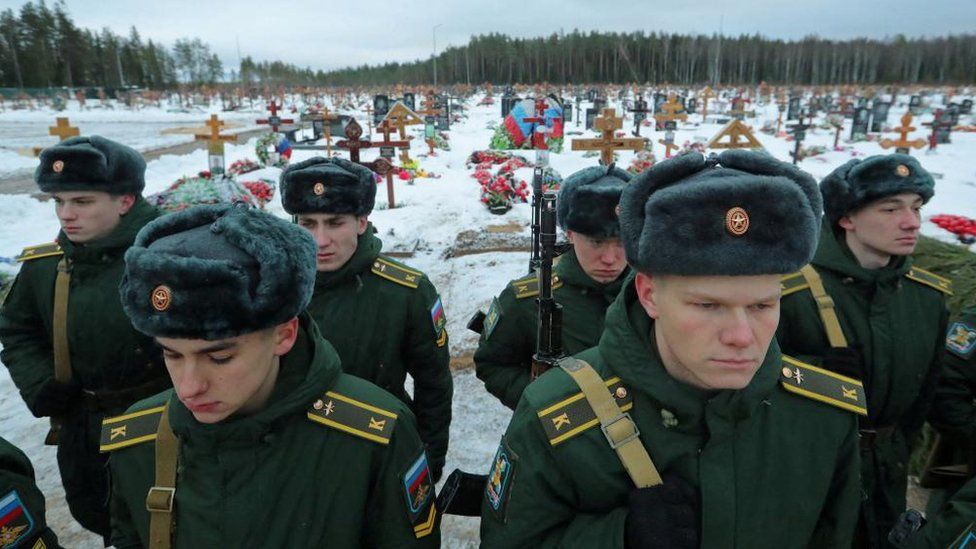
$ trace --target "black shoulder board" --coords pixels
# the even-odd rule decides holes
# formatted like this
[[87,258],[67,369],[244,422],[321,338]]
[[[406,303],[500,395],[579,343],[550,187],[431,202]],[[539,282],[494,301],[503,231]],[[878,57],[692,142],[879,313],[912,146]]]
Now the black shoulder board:
[[400,263],[383,256],[379,256],[374,262],[371,271],[378,276],[383,278],[410,288],[418,288],[423,273],[409,268]]
[[[510,283],[515,293],[516,299],[522,299],[532,297],[536,297],[539,293],[538,275],[533,274],[528,276],[515,280]],[[563,285],[558,276],[554,274],[552,277],[553,290],[557,289]]]
[[781,284],[782,296],[784,297],[790,294],[809,288],[809,286],[803,276],[800,272],[785,275],[780,279]]
[[100,452],[108,452],[118,449],[138,444],[156,439],[160,419],[164,405],[111,418],[103,419],[100,441]]
[[[537,413],[549,439],[550,444],[555,446],[579,434],[592,427],[599,425],[599,420],[581,391]],[[631,409],[633,405],[629,391],[618,377],[613,377],[605,381],[609,392],[613,395],[618,406],[625,412]]]
[[315,401],[307,413],[309,419],[347,433],[385,445],[389,443],[397,420],[397,415],[391,412],[334,392],[329,391],[321,398]]
[[948,295],[953,295],[952,286],[952,281],[920,268],[916,267],[912,267],[905,276],[914,281],[931,287],[939,291]]
[[20,262],[47,257],[62,255],[63,251],[58,243],[53,242],[51,243],[41,244],[24,248],[19,256],[16,257],[16,261]]
[[867,416],[866,397],[862,382],[819,367],[804,363],[788,356],[782,355],[781,384],[787,391],[865,416]]

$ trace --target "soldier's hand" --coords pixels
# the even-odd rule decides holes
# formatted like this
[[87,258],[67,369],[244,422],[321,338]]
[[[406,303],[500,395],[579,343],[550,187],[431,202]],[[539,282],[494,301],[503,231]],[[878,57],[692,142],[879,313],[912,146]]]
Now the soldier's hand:
[[31,411],[36,417],[53,416],[60,416],[67,412],[71,407],[75,405],[81,392],[81,386],[75,383],[64,383],[57,381],[52,378],[42,387],[35,398],[33,407]]
[[822,363],[825,368],[839,374],[861,380],[864,374],[864,360],[863,353],[859,345],[855,344],[847,347],[833,347],[828,349],[824,356]]
[[626,547],[633,549],[645,547],[653,547],[659,549],[697,549],[699,545],[699,496],[695,488],[677,476],[670,475],[663,477],[663,484],[649,488],[634,489],[629,495],[628,512],[625,524],[625,535]]

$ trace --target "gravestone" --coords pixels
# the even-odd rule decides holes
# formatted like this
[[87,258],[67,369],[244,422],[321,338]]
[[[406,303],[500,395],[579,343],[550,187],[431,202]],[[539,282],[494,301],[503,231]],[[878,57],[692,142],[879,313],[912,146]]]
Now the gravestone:
[[594,122],[599,113],[598,109],[592,108],[586,109],[585,126],[586,130],[592,130],[594,127]]
[[513,107],[517,102],[521,100],[520,96],[514,95],[504,95],[501,100],[501,115],[503,119],[507,117]]
[[386,95],[380,94],[373,97],[373,118],[374,124],[378,125],[388,113],[390,109],[390,104],[389,97]]
[[951,103],[946,110],[946,113],[949,118],[949,122],[951,126],[955,126],[959,124],[960,110],[960,105],[955,103]]
[[688,114],[696,114],[697,110],[698,102],[697,98],[692,97],[692,98],[687,99],[686,103],[685,110]]
[[854,110],[851,133],[851,139],[856,139],[857,136],[864,137],[868,133],[870,116],[870,111],[865,107],[859,107]]
[[891,104],[886,102],[876,100],[872,106],[872,118],[870,130],[873,133],[882,133],[884,125],[887,121],[889,111]]
[[655,92],[654,97],[654,113],[657,114],[662,112],[661,109],[663,105],[668,101],[668,97],[665,93]]
[[416,101],[415,94],[411,92],[403,93],[403,103],[411,110],[416,110]]
[[787,120],[797,120],[799,116],[800,112],[800,96],[790,96],[789,98],[787,112]]
[[917,116],[921,111],[922,105],[922,101],[921,96],[917,95],[912,95],[909,102],[909,111],[913,116]]
[[973,99],[966,99],[961,102],[960,108],[960,114],[968,115],[972,113],[973,103]]
[[606,99],[601,97],[597,97],[592,101],[593,105],[593,109],[597,110],[599,113],[606,105]]
[[572,122],[572,106],[568,98],[560,97],[559,102],[563,112],[563,122]]

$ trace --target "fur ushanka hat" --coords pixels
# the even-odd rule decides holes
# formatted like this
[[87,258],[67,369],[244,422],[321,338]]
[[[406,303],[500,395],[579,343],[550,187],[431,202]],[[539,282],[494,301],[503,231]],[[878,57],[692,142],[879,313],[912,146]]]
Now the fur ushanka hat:
[[557,222],[563,230],[570,230],[595,238],[606,238],[619,236],[620,231],[617,208],[624,187],[631,178],[630,174],[611,165],[589,167],[574,173],[563,181],[559,193],[557,204]]
[[145,187],[145,177],[146,164],[140,153],[128,146],[97,136],[73,137],[45,149],[40,153],[40,163],[35,171],[34,178],[41,191],[46,193],[80,191],[101,191],[117,195],[130,194],[140,195]]
[[284,170],[280,179],[282,204],[286,212],[293,214],[313,213],[346,214],[357,216],[369,215],[373,209],[377,185],[374,179],[373,172],[363,166],[342,158],[315,157],[308,160],[293,164]]
[[843,216],[879,199],[903,193],[914,193],[919,195],[925,204],[934,194],[934,179],[919,163],[915,158],[909,155],[897,154],[879,155],[868,157],[862,160],[854,159],[837,168],[821,181],[820,188],[823,198],[826,216],[832,225]]

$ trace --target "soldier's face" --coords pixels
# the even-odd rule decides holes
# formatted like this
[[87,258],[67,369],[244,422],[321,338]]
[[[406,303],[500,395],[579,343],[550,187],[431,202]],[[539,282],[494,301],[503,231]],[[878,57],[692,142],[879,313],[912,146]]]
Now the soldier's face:
[[262,410],[274,387],[278,375],[279,357],[290,351],[296,340],[298,331],[298,319],[294,319],[272,328],[217,341],[164,338],[155,338],[163,350],[163,356],[177,396],[199,423],[216,424],[234,414],[249,415]]
[[316,241],[317,247],[317,270],[323,272],[333,272],[344,266],[354,254],[357,248],[359,235],[363,234],[367,227],[367,218],[363,216],[358,217],[347,214],[301,214],[297,216],[298,224],[310,232]]
[[869,268],[876,268],[886,266],[892,256],[910,255],[915,249],[921,224],[922,197],[914,193],[902,193],[873,202],[838,220],[838,225],[846,231],[846,242],[862,266]]
[[56,213],[62,230],[73,243],[81,244],[97,240],[106,236],[119,224],[121,217],[130,210],[136,199],[132,194],[114,196],[106,192],[94,191],[53,192]]
[[654,276],[638,273],[635,279],[635,285],[640,303],[651,318],[655,319],[654,337],[664,365],[671,376],[692,386],[711,390],[744,388],[749,384],[765,357],[778,324],[779,316],[780,283],[778,275],[738,276]]
[[572,231],[567,231],[567,237],[574,246],[575,253],[582,269],[589,277],[598,282],[604,284],[612,282],[618,278],[626,267],[626,259],[624,249],[620,238],[594,238]]

